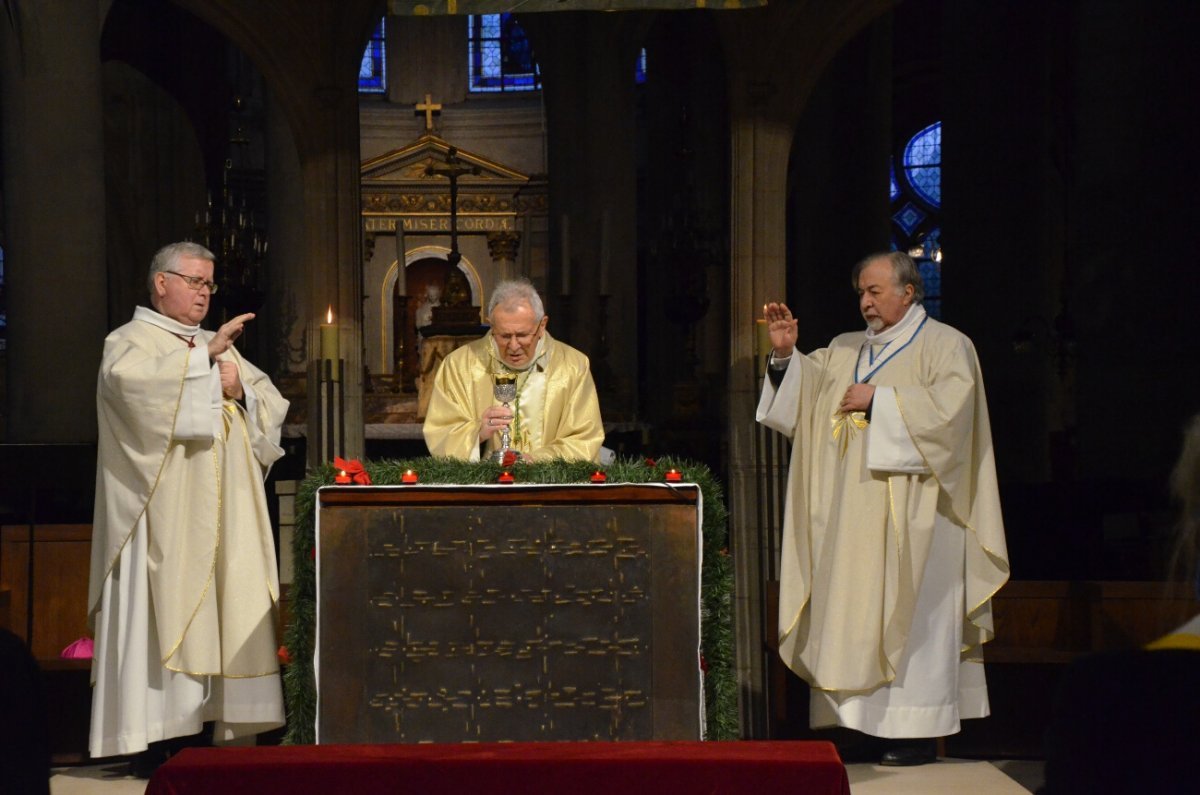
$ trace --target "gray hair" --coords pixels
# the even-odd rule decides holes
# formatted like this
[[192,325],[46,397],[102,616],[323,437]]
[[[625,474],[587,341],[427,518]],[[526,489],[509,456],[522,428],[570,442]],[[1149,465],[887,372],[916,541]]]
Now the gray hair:
[[906,253],[898,251],[874,253],[859,261],[852,270],[851,279],[853,288],[857,291],[859,278],[863,270],[873,262],[881,259],[889,262],[892,266],[894,278],[898,292],[902,293],[907,285],[912,285],[914,289],[913,299],[915,303],[922,303],[924,296],[924,288],[919,269],[913,259]]
[[487,316],[490,320],[495,309],[499,307],[508,311],[513,311],[521,305],[528,305],[532,310],[535,316],[535,321],[540,323],[545,314],[542,300],[530,281],[523,278],[503,281],[494,288],[487,307]]
[[156,274],[171,271],[177,270],[180,258],[193,258],[215,262],[215,257],[213,253],[203,246],[189,241],[184,241],[166,245],[157,251],[152,260],[147,277],[147,282],[150,293],[154,293],[154,278]]

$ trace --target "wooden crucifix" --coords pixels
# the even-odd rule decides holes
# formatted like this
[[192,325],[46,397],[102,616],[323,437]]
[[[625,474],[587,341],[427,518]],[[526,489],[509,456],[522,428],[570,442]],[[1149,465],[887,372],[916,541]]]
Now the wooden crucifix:
[[461,258],[458,247],[457,238],[457,209],[458,179],[461,175],[469,173],[475,175],[479,174],[481,169],[476,165],[465,165],[458,159],[456,147],[450,146],[446,154],[445,165],[441,165],[430,163],[426,168],[426,176],[446,176],[450,181],[450,216],[451,250],[447,259],[451,267],[456,267]]

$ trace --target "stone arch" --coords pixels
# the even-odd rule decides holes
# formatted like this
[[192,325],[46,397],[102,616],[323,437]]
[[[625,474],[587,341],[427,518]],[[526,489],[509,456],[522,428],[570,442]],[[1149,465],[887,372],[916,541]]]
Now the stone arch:
[[[385,352],[382,372],[395,373],[395,350],[396,340],[395,327],[396,317],[394,296],[399,275],[399,260],[392,262],[386,271],[380,284],[380,334],[381,350]],[[458,269],[465,277],[470,288],[472,306],[482,306],[484,299],[482,281],[475,265],[468,257],[462,256],[458,263]],[[406,269],[415,263],[430,259],[448,261],[450,252],[448,247],[436,245],[424,245],[405,250],[404,265]],[[409,322],[421,297],[410,288],[407,295]]]

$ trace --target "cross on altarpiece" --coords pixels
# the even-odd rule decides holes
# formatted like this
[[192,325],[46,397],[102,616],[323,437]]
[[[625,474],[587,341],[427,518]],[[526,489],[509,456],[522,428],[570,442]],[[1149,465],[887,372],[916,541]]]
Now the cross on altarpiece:
[[444,166],[431,163],[426,167],[426,176],[442,176],[450,179],[450,218],[451,250],[448,259],[451,266],[456,266],[461,257],[458,249],[457,238],[457,207],[458,179],[461,175],[469,173],[477,175],[481,172],[478,166],[470,166],[462,164],[457,157],[457,147],[450,146],[447,151]]
[[418,102],[415,107],[417,113],[424,113],[426,118],[426,133],[432,133],[434,129],[433,126],[433,115],[440,112],[443,107],[440,103],[432,103],[431,94],[427,93],[424,102]]

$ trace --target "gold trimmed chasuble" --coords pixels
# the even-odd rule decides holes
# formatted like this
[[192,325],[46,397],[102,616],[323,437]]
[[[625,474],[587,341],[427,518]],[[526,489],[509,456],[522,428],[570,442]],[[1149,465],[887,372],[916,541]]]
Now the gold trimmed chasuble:
[[[519,449],[537,460],[559,458],[597,461],[604,434],[597,394],[588,358],[577,350],[551,337],[548,332],[544,334],[545,354],[542,361],[531,366],[543,368],[545,390],[538,397],[537,417],[523,424],[529,435],[528,446]],[[493,396],[493,343],[490,334],[452,352],[443,362],[435,377],[434,387],[423,429],[424,438],[431,455],[479,461],[478,427],[483,410],[498,403]],[[498,432],[486,442],[484,457],[499,445]],[[518,375],[518,385],[525,375]]]

